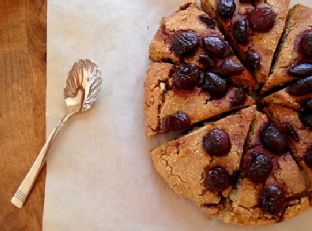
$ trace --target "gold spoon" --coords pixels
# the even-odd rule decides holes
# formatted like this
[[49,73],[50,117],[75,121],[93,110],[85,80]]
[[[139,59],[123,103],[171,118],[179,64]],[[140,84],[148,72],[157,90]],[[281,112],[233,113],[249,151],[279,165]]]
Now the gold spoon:
[[11,200],[12,204],[19,208],[22,207],[39,173],[45,163],[48,152],[53,142],[64,126],[65,123],[72,115],[89,110],[92,105],[96,100],[101,88],[102,79],[101,78],[101,72],[97,65],[89,60],[80,60],[72,66],[67,79],[64,91],[64,96],[67,108],[66,113],[57,126],[53,130],[49,136],[32,166]]

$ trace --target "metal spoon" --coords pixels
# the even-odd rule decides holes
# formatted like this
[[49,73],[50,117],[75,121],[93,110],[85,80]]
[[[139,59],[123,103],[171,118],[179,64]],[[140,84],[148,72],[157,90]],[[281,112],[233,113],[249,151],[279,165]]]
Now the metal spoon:
[[62,130],[66,121],[73,115],[85,111],[89,110],[92,105],[96,100],[101,88],[102,79],[100,70],[96,64],[87,59],[85,60],[80,60],[72,66],[67,79],[64,91],[64,96],[67,108],[66,113],[58,125],[54,128],[41,150],[34,163],[21,184],[12,198],[11,203],[20,209],[22,207],[37,177],[45,162],[49,150],[58,133]]

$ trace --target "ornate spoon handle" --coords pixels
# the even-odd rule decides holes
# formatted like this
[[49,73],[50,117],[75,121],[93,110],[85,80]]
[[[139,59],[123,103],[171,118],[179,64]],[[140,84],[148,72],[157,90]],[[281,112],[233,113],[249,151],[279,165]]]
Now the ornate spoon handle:
[[72,114],[66,114],[61,120],[59,124],[55,127],[47,139],[40,152],[28,173],[18,188],[16,192],[12,198],[11,201],[12,204],[21,209],[23,205],[26,200],[29,193],[46,160],[47,155],[50,148],[53,142],[56,138],[58,134],[62,129],[64,126],[65,122],[69,119]]

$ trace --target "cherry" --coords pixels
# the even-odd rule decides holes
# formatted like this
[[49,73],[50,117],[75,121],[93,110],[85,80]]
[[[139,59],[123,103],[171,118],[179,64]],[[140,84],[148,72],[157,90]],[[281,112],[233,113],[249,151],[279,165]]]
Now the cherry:
[[179,32],[174,38],[172,44],[172,49],[174,52],[176,54],[180,56],[186,56],[191,54],[197,49],[199,45],[199,41],[198,37],[195,33],[191,32]]
[[182,112],[177,112],[177,113],[170,115],[165,116],[162,120],[162,130],[165,132],[175,131],[183,129],[189,127],[191,123],[189,116],[186,113]]
[[280,214],[284,210],[286,202],[286,194],[284,190],[277,185],[273,184],[274,185],[268,185],[264,188],[260,194],[259,202],[260,206],[263,210],[264,211],[272,215],[276,215]]
[[231,148],[231,142],[229,136],[224,130],[220,129],[214,129],[210,131],[209,131],[205,137],[203,139],[203,144],[205,151],[209,154],[213,156],[222,156],[226,155],[230,152]]
[[269,7],[265,7],[261,8],[257,8],[253,10],[250,14],[250,18],[249,19],[251,26],[255,31],[262,32],[266,32],[272,29],[275,23],[276,17],[276,15],[274,11]]
[[205,186],[212,192],[216,193],[220,193],[226,189],[230,186],[230,176],[229,174],[224,168],[220,167],[215,167],[207,171],[204,182]]

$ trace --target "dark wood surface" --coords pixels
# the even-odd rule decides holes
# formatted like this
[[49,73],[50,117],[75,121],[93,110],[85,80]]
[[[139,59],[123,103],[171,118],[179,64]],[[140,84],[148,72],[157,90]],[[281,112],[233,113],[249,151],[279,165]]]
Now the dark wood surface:
[[21,210],[16,208],[9,202],[12,196],[33,162],[43,143],[45,138],[45,109],[46,87],[46,40],[47,6],[46,0],[0,0],[0,231],[13,230],[23,230],[36,231],[42,229],[43,202],[44,200],[44,185],[46,168],[44,168],[32,192],[25,205]]

